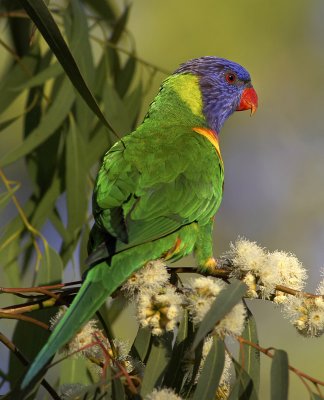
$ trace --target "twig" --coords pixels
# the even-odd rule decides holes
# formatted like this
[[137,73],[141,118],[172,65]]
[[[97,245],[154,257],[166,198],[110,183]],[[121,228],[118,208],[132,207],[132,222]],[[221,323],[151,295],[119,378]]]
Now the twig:
[[[0,340],[9,350],[13,352],[13,353],[24,366],[28,366],[30,363],[17,347],[5,336],[0,332]],[[48,392],[52,397],[52,398],[56,400],[60,400],[60,397],[48,382],[44,379],[42,379],[41,384]]]
[[38,320],[28,316],[21,314],[15,314],[7,313],[3,311],[0,311],[0,320],[1,318],[6,319],[14,319],[32,323],[46,330],[50,329],[48,328],[50,327],[46,324]]
[[46,240],[42,234],[36,229],[31,225],[24,211],[20,205],[17,198],[14,193],[11,186],[10,182],[7,178],[2,169],[0,167],[0,177],[4,184],[8,193],[10,194],[11,199],[14,204],[23,223],[26,229],[30,232],[37,257],[36,262],[35,271],[38,271],[39,266],[42,258],[42,254],[39,246],[37,242],[36,238],[40,238],[44,244],[45,250],[48,245]]
[[[308,385],[306,384],[308,383],[305,384],[304,379],[305,379],[313,383],[316,387],[319,385],[324,387],[324,381],[319,380],[305,373],[290,365],[288,365],[288,369],[293,372],[299,377],[306,386],[308,390],[310,390]],[[259,345],[248,340],[240,336],[236,337],[240,345],[245,344],[250,346],[256,349],[260,352],[268,356],[268,357],[273,358],[274,356],[271,352],[274,348],[264,348]]]
[[[201,275],[217,277],[223,279],[228,279],[232,277],[232,270],[228,266],[228,259],[226,262],[227,268],[214,268],[213,271],[202,271],[201,269],[194,267],[179,267],[173,268],[169,267],[169,270],[173,271],[176,273],[197,273]],[[323,297],[323,295],[316,295],[311,293],[299,291],[282,285],[276,285],[275,288],[276,291],[279,291],[295,296],[301,295],[302,297],[315,298],[319,297]],[[245,277],[243,276],[240,278],[242,279]],[[262,283],[259,284],[262,286]]]
[[27,19],[29,18],[27,14],[22,10],[20,11],[15,11],[1,12],[0,14],[0,18],[8,18],[6,17],[13,18],[23,18]]

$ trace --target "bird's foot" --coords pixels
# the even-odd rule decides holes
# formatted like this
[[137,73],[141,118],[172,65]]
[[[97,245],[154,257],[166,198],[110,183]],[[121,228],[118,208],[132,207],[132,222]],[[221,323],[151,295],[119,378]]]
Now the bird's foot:
[[214,257],[210,257],[205,260],[205,261],[200,267],[201,270],[205,272],[209,273],[212,275],[214,275],[216,273],[217,269],[217,262],[215,258]]

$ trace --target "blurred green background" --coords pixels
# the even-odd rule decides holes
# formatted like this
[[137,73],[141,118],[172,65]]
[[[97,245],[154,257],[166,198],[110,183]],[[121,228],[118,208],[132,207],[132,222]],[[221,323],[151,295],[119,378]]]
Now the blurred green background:
[[[230,2],[211,0],[192,2],[184,0],[170,1],[135,0],[132,7],[128,27],[135,40],[138,56],[171,71],[187,59],[204,55],[215,55],[231,59],[245,66],[251,74],[254,86],[259,96],[259,110],[252,119],[248,113],[236,113],[225,125],[221,133],[221,144],[225,167],[225,189],[223,202],[216,219],[215,242],[215,256],[219,255],[228,249],[229,243],[241,235],[256,241],[270,250],[280,249],[295,253],[309,271],[308,291],[314,291],[321,278],[321,270],[323,266],[324,242],[324,159],[323,155],[324,143],[323,107],[324,103],[324,4],[323,0],[267,1],[247,0]],[[256,301],[250,303],[256,317],[261,346],[285,349],[293,366],[324,381],[324,338],[305,339],[297,334],[294,328],[283,317],[278,309],[267,302]],[[262,360],[263,375],[260,399],[269,399],[269,360],[264,356]],[[6,131],[8,140],[0,151],[4,155],[21,137],[18,123]],[[290,374],[291,382],[290,399],[307,399],[307,393],[294,375]],[[160,83],[166,76],[157,72],[150,92],[145,97],[142,116],[156,93]],[[10,168],[11,177],[25,178],[25,169],[21,162]],[[115,331],[123,336],[125,326],[131,324],[128,314],[121,317]],[[22,194],[28,193],[28,181],[25,181]],[[5,35],[5,25],[1,24],[1,32]],[[193,263],[188,259],[181,264]]]

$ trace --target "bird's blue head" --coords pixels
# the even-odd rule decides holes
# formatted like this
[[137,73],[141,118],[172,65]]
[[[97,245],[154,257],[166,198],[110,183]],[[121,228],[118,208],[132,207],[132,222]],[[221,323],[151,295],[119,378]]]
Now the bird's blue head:
[[225,59],[212,56],[206,56],[199,58],[193,59],[181,65],[175,72],[177,74],[192,74],[198,76],[203,103],[203,112],[209,126],[218,133],[226,120],[234,111],[238,111],[250,109],[252,114],[256,110],[258,103],[257,95],[251,83],[250,73],[240,65],[234,62]]

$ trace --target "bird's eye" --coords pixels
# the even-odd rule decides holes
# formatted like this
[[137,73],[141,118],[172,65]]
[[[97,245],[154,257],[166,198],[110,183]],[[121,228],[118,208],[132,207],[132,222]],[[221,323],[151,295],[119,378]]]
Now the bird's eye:
[[235,84],[237,80],[237,78],[236,74],[235,74],[231,72],[227,73],[226,73],[225,77],[226,81],[230,84]]

